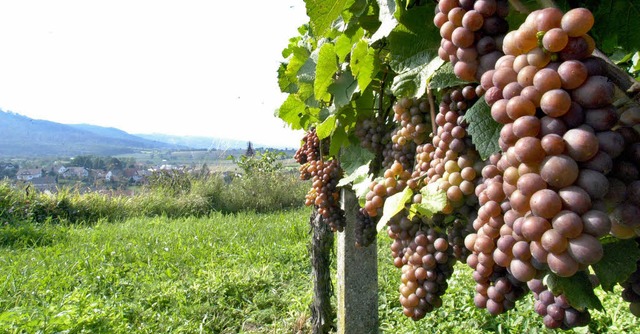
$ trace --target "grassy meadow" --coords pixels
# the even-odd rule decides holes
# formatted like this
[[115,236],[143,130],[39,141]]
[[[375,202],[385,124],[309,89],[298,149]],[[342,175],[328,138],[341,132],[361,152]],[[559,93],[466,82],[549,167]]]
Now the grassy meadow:
[[[308,321],[312,287],[307,249],[309,209],[302,208],[273,213],[214,214],[198,218],[135,218],[116,223],[102,221],[92,226],[50,224],[37,226],[5,227],[2,231],[2,244],[0,250],[0,333],[309,333]],[[391,265],[387,236],[379,238],[380,326],[382,333],[554,333],[543,328],[539,317],[534,314],[530,295],[518,303],[517,309],[495,318],[472,305],[473,285],[468,267],[459,264],[442,306],[418,323],[403,317],[397,300],[400,271]],[[593,322],[590,328],[580,328],[568,333],[630,333],[640,331],[640,327],[617,295],[602,295],[607,312],[592,312]]]
[[[68,190],[52,195],[25,193],[22,189],[0,182],[0,333],[309,333],[310,304],[312,300],[312,284],[308,247],[310,240],[308,221],[310,210],[300,204],[309,185],[287,176],[257,174],[227,183],[217,179],[162,184],[130,198],[96,194],[79,194]],[[549,333],[562,332],[545,329],[539,316],[533,312],[532,296],[528,295],[506,314],[494,318],[473,305],[474,283],[471,278],[471,269],[459,263],[441,307],[417,323],[403,316],[398,298],[400,270],[393,267],[389,247],[391,240],[384,234],[378,236],[379,272],[379,312],[381,333]],[[600,293],[606,312],[592,311],[592,324],[566,333],[639,333],[640,326],[617,294]]]

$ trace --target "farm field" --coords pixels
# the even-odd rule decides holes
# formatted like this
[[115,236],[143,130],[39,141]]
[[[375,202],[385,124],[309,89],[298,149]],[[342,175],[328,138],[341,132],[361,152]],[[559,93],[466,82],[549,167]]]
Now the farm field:
[[[117,223],[103,221],[92,226],[72,225],[26,225],[0,229],[0,333],[13,333],[306,333],[310,331],[308,321],[312,291],[308,251],[308,208],[264,214],[242,213],[225,215],[213,213],[203,218],[136,218]],[[520,301],[515,310],[494,318],[473,305],[473,283],[468,266],[458,264],[441,308],[433,312],[420,322],[414,322],[402,315],[398,297],[400,271],[391,265],[388,237],[381,234],[378,238],[380,295],[379,304],[380,328],[383,333],[554,333],[543,326],[540,317],[534,313],[531,294]],[[640,327],[619,296],[600,294],[607,312],[592,311],[593,322],[588,327],[578,328],[566,333],[639,333]]]

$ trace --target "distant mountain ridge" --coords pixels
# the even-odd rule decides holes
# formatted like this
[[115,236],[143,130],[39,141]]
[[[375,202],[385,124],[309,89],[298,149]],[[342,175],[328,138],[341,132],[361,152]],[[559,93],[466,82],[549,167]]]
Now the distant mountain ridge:
[[0,157],[45,157],[91,155],[106,156],[138,152],[142,150],[156,149],[161,150],[211,149],[246,148],[247,142],[199,137],[182,137],[156,134],[152,135],[133,135],[119,129],[86,124],[64,124],[43,120],[38,120],[14,113],[0,110]]
[[157,134],[135,134],[136,136],[150,140],[189,147],[199,149],[214,149],[218,150],[239,149],[245,149],[249,145],[247,141],[228,139],[222,139],[209,137],[195,136],[180,136],[161,134]]

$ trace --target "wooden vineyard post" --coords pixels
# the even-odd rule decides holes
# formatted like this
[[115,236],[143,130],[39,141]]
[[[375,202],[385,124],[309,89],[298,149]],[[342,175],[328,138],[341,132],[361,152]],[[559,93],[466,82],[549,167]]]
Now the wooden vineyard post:
[[312,270],[314,299],[310,308],[311,310],[312,334],[325,334],[330,332],[334,327],[335,314],[331,305],[332,289],[330,264],[334,242],[334,234],[330,229],[326,223],[322,221],[322,216],[314,209],[310,217],[310,224],[312,231],[312,243],[310,247]]
[[366,334],[371,333],[378,333],[379,324],[378,311],[378,285],[377,262],[377,246],[375,242],[367,247],[359,248],[355,247],[355,235],[354,231],[355,215],[359,207],[354,191],[342,189],[342,206],[346,213],[347,223],[344,232],[338,233],[337,252],[337,327],[339,334],[356,333]]

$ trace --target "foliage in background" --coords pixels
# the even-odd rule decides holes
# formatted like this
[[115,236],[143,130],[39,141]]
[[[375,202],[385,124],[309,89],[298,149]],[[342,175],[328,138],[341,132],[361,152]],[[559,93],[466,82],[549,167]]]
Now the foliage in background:
[[[279,172],[283,169],[283,165],[282,161],[286,156],[283,152],[279,152],[266,150],[263,152],[256,152],[252,150],[253,154],[247,154],[237,157],[232,155],[228,156],[227,160],[231,160],[235,164],[243,171],[243,175],[266,174],[271,174]],[[246,152],[250,152],[248,148]]]
[[212,212],[235,213],[243,211],[270,212],[302,206],[304,197],[308,188],[308,182],[300,181],[296,174],[287,172],[257,173],[236,177],[228,183],[223,175],[216,174],[205,177],[195,177],[180,173],[164,172],[157,175],[150,187],[146,188],[131,196],[107,193],[80,193],[76,188],[61,188],[55,193],[45,193],[37,192],[24,185],[13,185],[6,181],[0,181],[0,225],[16,225],[34,223],[56,223],[93,224],[101,220],[121,221],[131,217],[155,216],[180,217],[204,217]]

